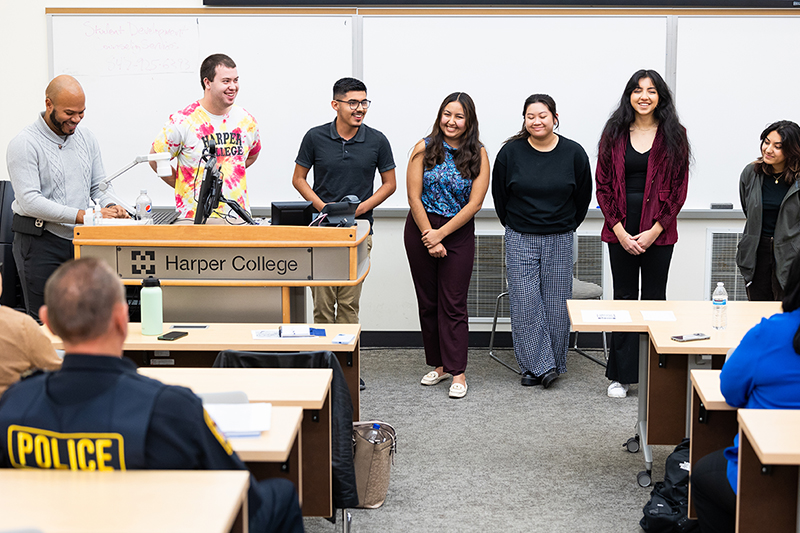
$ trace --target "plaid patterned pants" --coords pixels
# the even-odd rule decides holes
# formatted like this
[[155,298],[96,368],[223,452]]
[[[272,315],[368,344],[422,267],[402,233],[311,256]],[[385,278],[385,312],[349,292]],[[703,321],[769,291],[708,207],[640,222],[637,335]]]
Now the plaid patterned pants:
[[566,363],[570,326],[565,300],[571,297],[572,288],[574,232],[555,234],[523,234],[506,227],[505,236],[507,272],[513,341],[516,359],[523,372],[530,371],[539,376],[552,369],[556,369],[559,374],[566,372]]

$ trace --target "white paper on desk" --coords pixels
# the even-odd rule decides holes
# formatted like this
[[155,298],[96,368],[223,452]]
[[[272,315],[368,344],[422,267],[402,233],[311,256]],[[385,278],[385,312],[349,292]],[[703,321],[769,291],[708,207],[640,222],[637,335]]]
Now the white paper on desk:
[[332,343],[339,344],[349,344],[355,341],[355,334],[345,334],[341,333],[332,339]]
[[214,421],[220,430],[227,438],[242,437],[259,437],[261,432],[270,430],[271,420],[271,411],[272,405],[268,403],[231,403],[227,404],[204,404],[205,409]]
[[643,310],[641,312],[642,316],[645,321],[675,321],[677,320],[673,312],[668,310],[666,311],[655,311],[651,310],[647,311]]
[[306,325],[281,325],[278,331],[280,337],[285,338],[307,337],[311,337],[312,335],[310,327]]
[[630,314],[627,310],[581,310],[583,323],[615,323],[632,322]]
[[277,329],[273,330],[251,330],[253,340],[270,339],[275,339],[279,338],[279,333]]

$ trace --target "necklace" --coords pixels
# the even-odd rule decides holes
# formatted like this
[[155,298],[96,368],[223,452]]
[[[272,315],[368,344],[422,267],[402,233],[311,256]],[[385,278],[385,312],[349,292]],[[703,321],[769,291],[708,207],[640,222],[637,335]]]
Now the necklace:
[[640,127],[635,124],[631,127],[631,131],[635,131],[636,130],[645,132],[649,132],[654,130],[658,128],[658,124],[655,125],[649,128],[644,128]]

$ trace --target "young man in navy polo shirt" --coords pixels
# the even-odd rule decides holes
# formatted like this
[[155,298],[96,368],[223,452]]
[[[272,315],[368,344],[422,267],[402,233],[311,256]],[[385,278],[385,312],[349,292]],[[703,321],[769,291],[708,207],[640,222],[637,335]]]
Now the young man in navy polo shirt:
[[[332,107],[337,113],[335,121],[310,129],[301,143],[292,180],[293,185],[307,201],[311,201],[315,209],[320,210],[328,203],[340,201],[345,195],[356,195],[361,202],[356,211],[356,218],[373,222],[373,209],[393,194],[396,188],[395,166],[389,142],[382,133],[362,123],[370,104],[365,83],[353,78],[343,78],[334,83]],[[361,289],[360,285],[345,287],[312,287],[315,323],[359,323],[358,313]],[[373,193],[376,169],[380,173],[381,185]],[[308,184],[307,177],[312,166],[314,170],[313,187]],[[372,246],[372,229],[368,241],[368,251]]]

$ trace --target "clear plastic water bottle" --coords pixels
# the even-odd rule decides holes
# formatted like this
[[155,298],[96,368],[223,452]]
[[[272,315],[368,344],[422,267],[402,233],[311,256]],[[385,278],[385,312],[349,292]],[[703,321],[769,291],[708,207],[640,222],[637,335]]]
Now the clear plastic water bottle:
[[724,330],[727,325],[727,304],[728,296],[726,291],[722,282],[718,282],[713,294],[712,299],[713,304],[712,327],[718,330]]
[[373,423],[372,428],[366,433],[366,438],[370,443],[375,444],[383,442],[385,440],[381,434],[381,429],[380,424]]
[[143,280],[140,298],[141,322],[142,334],[155,336],[163,334],[163,298],[159,280],[151,277]]
[[136,201],[135,209],[136,213],[136,218],[140,220],[153,219],[152,203],[150,198],[147,193],[147,190],[141,190],[139,196]]

